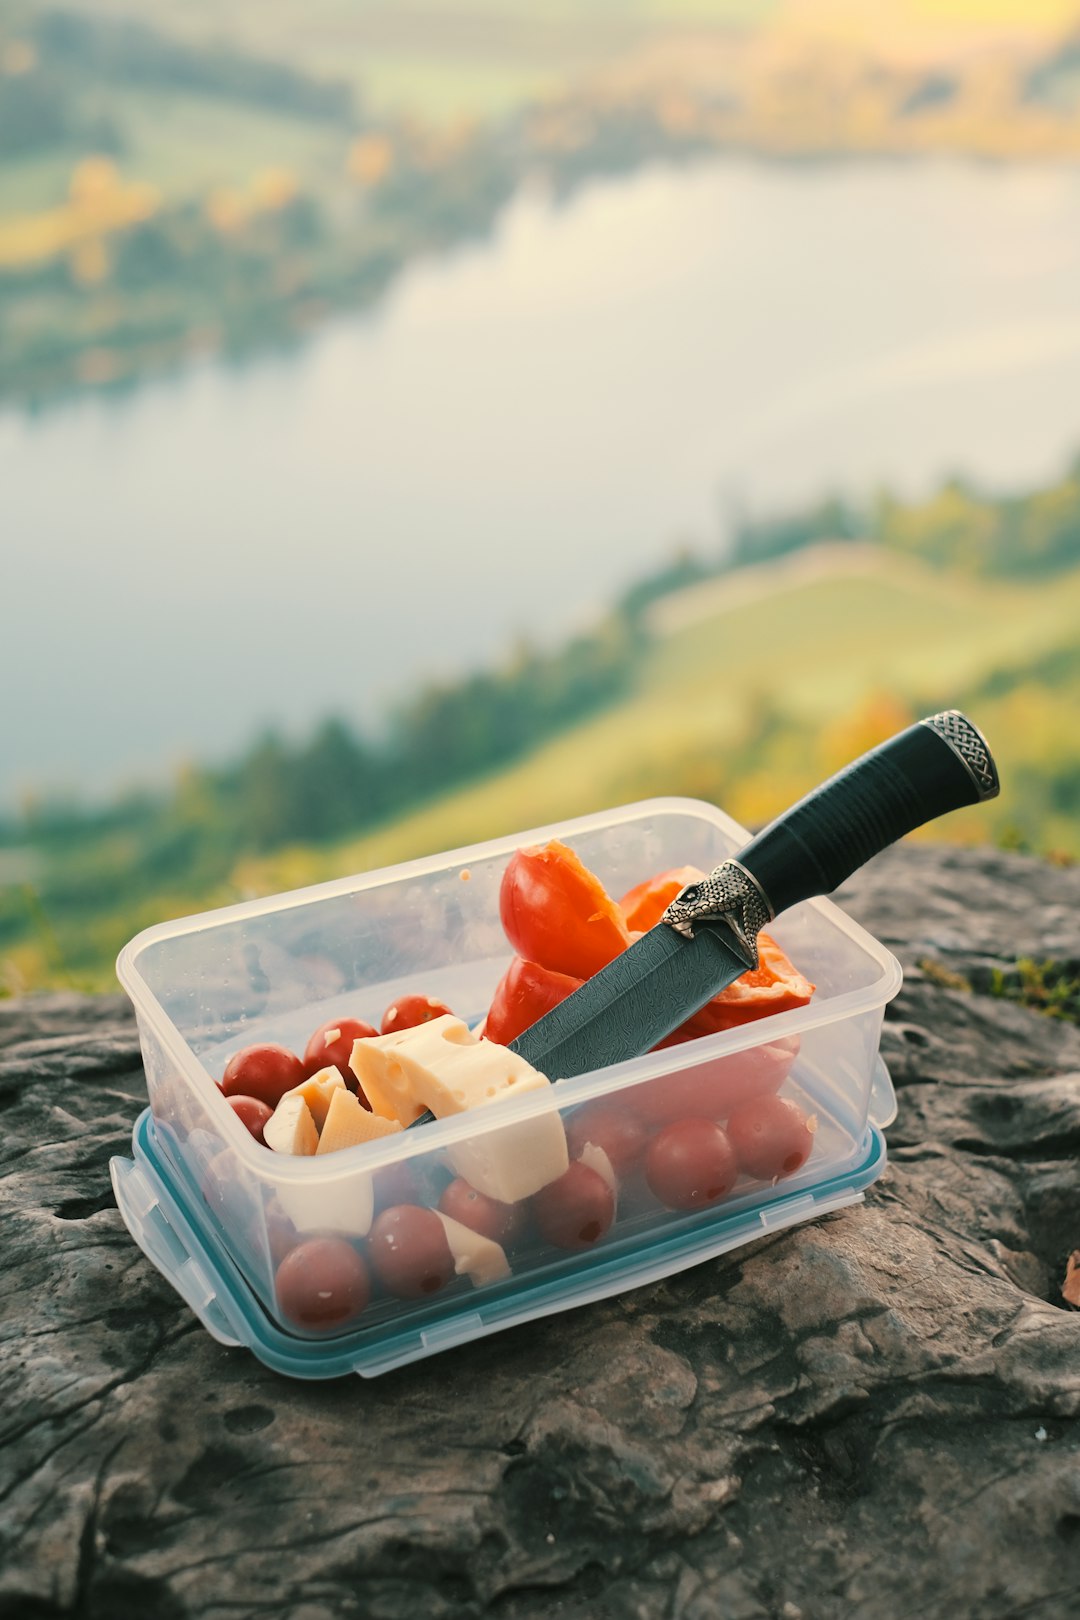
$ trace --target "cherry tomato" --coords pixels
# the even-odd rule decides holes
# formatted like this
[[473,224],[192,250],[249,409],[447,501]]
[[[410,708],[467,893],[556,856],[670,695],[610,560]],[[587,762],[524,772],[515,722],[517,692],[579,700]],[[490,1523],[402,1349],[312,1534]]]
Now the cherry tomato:
[[399,997],[387,1008],[382,1017],[380,1030],[383,1035],[414,1027],[451,1013],[451,1009],[436,999],[420,995],[412,994]]
[[484,1035],[490,1040],[502,1045],[508,1045],[540,1018],[581,986],[582,980],[549,969],[516,956],[496,989],[484,1026]]
[[525,1224],[526,1210],[523,1203],[508,1204],[484,1195],[462,1178],[457,1178],[446,1187],[439,1200],[438,1208],[442,1213],[506,1248],[516,1240]]
[[455,1266],[443,1225],[434,1211],[414,1205],[397,1205],[385,1210],[376,1218],[368,1237],[368,1252],[373,1269],[387,1292],[401,1298],[418,1298],[438,1291],[454,1276]]
[[665,1126],[651,1141],[646,1153],[646,1178],[650,1189],[660,1202],[670,1208],[689,1210],[707,1207],[730,1192],[738,1176],[738,1163],[735,1152],[724,1130],[712,1120],[686,1118]]
[[255,1097],[240,1095],[232,1095],[226,1100],[256,1141],[264,1144],[263,1128],[272,1116],[273,1110],[265,1103]]
[[371,1290],[367,1267],[359,1253],[344,1239],[337,1237],[317,1237],[299,1244],[287,1254],[278,1267],[275,1280],[275,1290],[279,1309],[290,1321],[304,1328],[327,1328],[343,1325],[358,1316],[369,1302]]
[[629,945],[629,933],[621,913],[601,884],[569,847],[554,839],[544,846],[525,847],[515,852],[507,866],[500,889],[500,915],[506,935],[518,955],[554,972],[584,980],[598,971]]
[[[379,1032],[370,1023],[352,1018],[329,1020],[313,1033],[306,1046],[303,1059],[306,1075],[311,1076],[328,1065],[336,1067],[350,1090],[356,1094],[364,1107],[370,1110],[370,1106],[349,1066],[354,1040],[375,1037]],[[328,1043],[325,1037],[335,1031],[339,1032],[337,1037]]]
[[736,1108],[758,1096],[774,1094],[784,1081],[799,1050],[798,1036],[790,1036],[723,1057],[710,1059],[634,1087],[620,1099],[639,1117],[651,1123],[660,1124],[683,1118],[704,1117],[722,1121]]
[[693,865],[668,870],[637,885],[621,898],[619,905],[629,929],[646,931],[659,922],[663,913],[681,890],[689,884],[701,879],[706,875]]
[[627,1174],[639,1162],[644,1152],[647,1136],[646,1127],[635,1113],[606,1099],[601,1099],[577,1109],[567,1124],[567,1143],[571,1159],[579,1159],[583,1148],[590,1142],[604,1151],[617,1175]]
[[284,1093],[301,1084],[307,1076],[301,1058],[282,1046],[264,1043],[250,1046],[233,1055],[226,1067],[221,1083],[221,1089],[226,1097],[241,1095],[257,1098],[274,1110]]
[[751,1101],[732,1114],[727,1129],[741,1167],[747,1174],[762,1180],[775,1180],[794,1174],[807,1161],[813,1148],[816,1119],[810,1118],[791,1100],[770,1095]]
[[534,1195],[531,1202],[538,1229],[545,1240],[558,1248],[573,1250],[587,1248],[604,1236],[612,1224],[615,1213],[615,1196],[604,1177],[581,1161],[573,1161],[563,1175]]

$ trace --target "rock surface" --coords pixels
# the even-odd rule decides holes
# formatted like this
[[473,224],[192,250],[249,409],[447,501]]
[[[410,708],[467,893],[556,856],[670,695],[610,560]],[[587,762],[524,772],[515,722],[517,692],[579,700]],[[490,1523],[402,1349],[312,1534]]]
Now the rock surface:
[[621,1297],[460,1348],[373,1382],[293,1383],[213,1341],[131,1242],[112,1203],[107,1163],[127,1146],[145,1092],[134,1025],[121,998],[48,997],[0,1004],[3,1283],[0,1615],[145,1620],[261,1615],[297,1620],[343,1617],[638,1617],[642,1620],[879,1620],[1075,1616],[1080,1610],[1080,1315],[1060,1298],[1067,1254],[1080,1244],[1080,1027],[986,992],[1021,956],[1052,957],[1080,976],[1080,870],[1058,871],[1023,857],[912,846],[889,852],[847,888],[842,902],[903,959],[908,979],[887,1020],[882,1045],[901,1099],[887,1175],[860,1205]]

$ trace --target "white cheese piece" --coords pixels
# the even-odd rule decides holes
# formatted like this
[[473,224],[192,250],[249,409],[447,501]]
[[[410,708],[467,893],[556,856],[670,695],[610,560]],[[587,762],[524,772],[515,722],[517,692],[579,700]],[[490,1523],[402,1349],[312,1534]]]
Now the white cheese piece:
[[307,1102],[303,1096],[295,1093],[288,1093],[281,1099],[269,1121],[264,1126],[263,1137],[265,1144],[276,1152],[305,1155],[314,1155],[318,1146],[318,1133]]
[[347,1088],[342,1086],[340,1090],[334,1091],[320,1135],[317,1153],[321,1155],[400,1132],[402,1128],[400,1124],[369,1112]]
[[550,1112],[497,1129],[480,1132],[447,1148],[447,1156],[454,1170],[480,1192],[501,1202],[514,1203],[530,1196],[566,1172],[569,1162],[565,1133],[558,1110],[552,1105]]
[[330,1181],[316,1180],[309,1182],[277,1185],[277,1195],[282,1208],[299,1235],[321,1233],[357,1237],[366,1236],[371,1226],[374,1214],[374,1197],[372,1175],[361,1172]]
[[435,1210],[445,1229],[448,1244],[455,1263],[455,1270],[458,1275],[468,1275],[475,1287],[502,1280],[510,1275],[510,1267],[504,1250],[498,1243],[445,1215]]
[[587,1142],[579,1156],[581,1162],[598,1173],[606,1182],[613,1195],[617,1199],[617,1179],[609,1157],[603,1149],[595,1144]]
[[344,1079],[336,1067],[331,1065],[321,1069],[285,1094],[283,1099],[296,1096],[301,1097],[307,1105],[317,1130],[321,1131],[333,1096],[339,1090],[348,1091]]

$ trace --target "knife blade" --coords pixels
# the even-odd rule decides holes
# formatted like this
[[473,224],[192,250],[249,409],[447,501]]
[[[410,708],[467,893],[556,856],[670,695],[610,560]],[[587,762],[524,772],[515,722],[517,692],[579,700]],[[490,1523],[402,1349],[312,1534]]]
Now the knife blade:
[[510,1044],[512,1048],[553,1082],[643,1054],[717,994],[757,964],[756,935],[778,913],[803,900],[828,893],[890,843],[941,814],[997,796],[1000,778],[988,745],[973,723],[957,711],[944,711],[917,722],[851,764],[812,791],[706,877],[685,887],[653,928]]
[[[730,984],[754,966],[731,929],[722,923],[705,924],[688,940],[671,927],[659,923],[584,985],[594,991],[590,997],[575,992],[511,1043],[511,1048],[552,1080],[565,1078],[640,1055],[656,1044],[719,991],[715,987]],[[602,1043],[603,1064],[595,1062],[599,1039]]]

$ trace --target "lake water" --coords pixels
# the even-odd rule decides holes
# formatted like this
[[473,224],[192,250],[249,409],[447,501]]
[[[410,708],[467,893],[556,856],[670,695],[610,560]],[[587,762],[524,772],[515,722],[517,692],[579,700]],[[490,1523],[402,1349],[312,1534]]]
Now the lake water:
[[787,167],[719,160],[691,170],[659,167],[586,187],[564,205],[528,188],[507,208],[490,239],[412,267],[376,311],[334,321],[299,351],[234,370],[210,364],[119,399],[85,398],[37,418],[0,414],[0,533],[4,606],[0,644],[0,803],[31,782],[99,790],[240,747],[264,721],[297,730],[328,711],[371,721],[420,679],[492,659],[521,632],[548,638],[582,622],[683,538],[715,551],[733,504],[776,511],[833,487],[859,495],[883,480],[914,493],[956,469],[1000,487],[1055,475],[1080,443],[1080,170],[943,163]]

